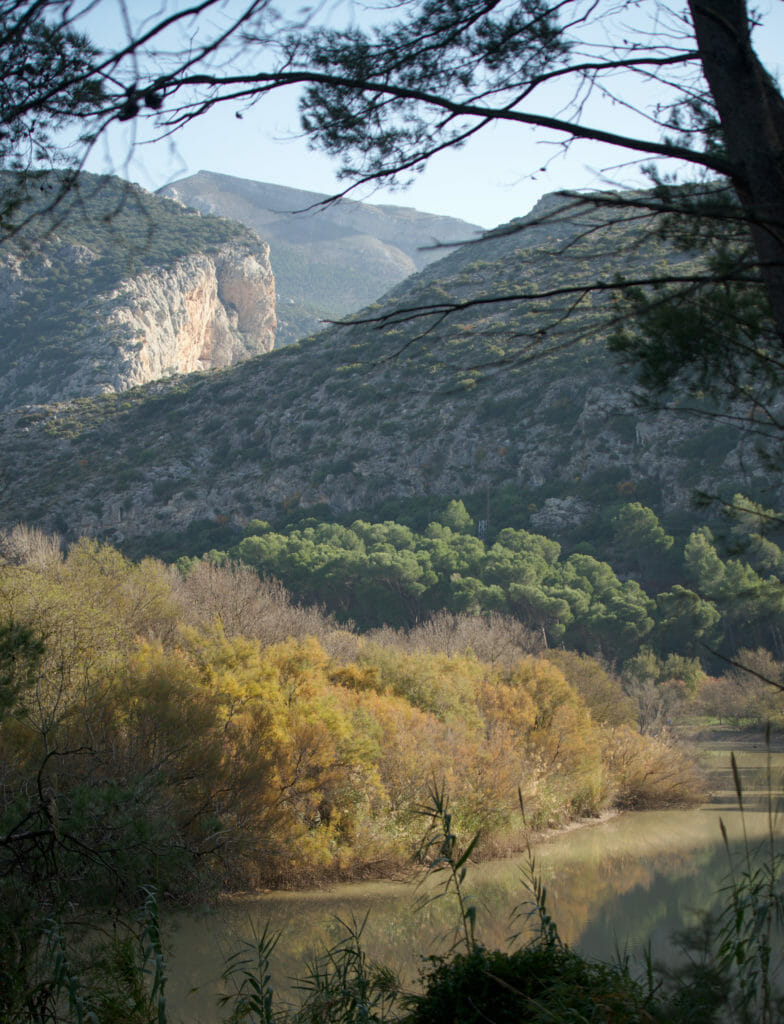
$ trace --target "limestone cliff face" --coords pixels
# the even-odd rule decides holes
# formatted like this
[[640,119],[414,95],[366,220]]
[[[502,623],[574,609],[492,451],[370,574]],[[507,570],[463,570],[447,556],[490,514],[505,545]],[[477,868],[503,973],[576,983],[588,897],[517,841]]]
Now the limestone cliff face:
[[270,351],[274,345],[276,321],[274,280],[270,266],[268,245],[261,245],[258,252],[245,252],[227,247],[214,256],[194,255],[170,268],[156,270],[125,281],[107,300],[107,328],[116,353],[115,366],[107,390],[119,390],[175,374],[227,367],[248,357]]
[[[117,276],[102,288],[103,259],[86,248],[62,245],[52,237],[44,249],[25,259],[14,253],[0,259],[0,313],[5,314],[0,329],[0,356],[5,355],[6,368],[0,377],[0,409],[49,403],[119,391],[177,374],[226,367],[274,348],[276,324],[274,279],[266,243],[229,243],[212,252],[199,251],[171,263]],[[30,322],[27,340],[17,326]]]

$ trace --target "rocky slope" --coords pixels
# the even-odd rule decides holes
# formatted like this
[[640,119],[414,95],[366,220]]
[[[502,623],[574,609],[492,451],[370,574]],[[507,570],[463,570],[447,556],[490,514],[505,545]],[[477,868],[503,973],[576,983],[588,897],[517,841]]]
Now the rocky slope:
[[323,320],[340,318],[361,308],[407,277],[443,256],[445,244],[474,238],[482,229],[462,220],[428,214],[407,207],[356,202],[346,199],[325,205],[327,195],[202,171],[162,188],[159,194],[179,201],[191,208],[239,221],[255,231],[269,243],[278,292],[278,345],[290,343],[323,327]]
[[762,495],[770,479],[750,440],[725,421],[682,409],[646,413],[636,406],[630,378],[609,356],[602,341],[621,313],[611,299],[580,289],[588,281],[663,264],[670,254],[632,218],[571,210],[550,199],[512,230],[463,248],[404,283],[355,322],[216,374],[184,377],[96,400],[16,412],[0,421],[0,445],[4,451],[2,524],[22,520],[74,536],[83,532],[141,548],[155,535],[182,536],[198,524],[242,527],[252,517],[273,519],[296,506],[347,515],[381,508],[383,502],[482,495],[497,523],[509,506],[534,530],[561,534],[615,502],[639,500],[668,516],[687,515],[694,489]]
[[[224,367],[272,349],[275,337],[275,289],[267,245],[238,225],[186,213],[181,207],[133,189],[121,209],[116,208],[124,186],[116,180],[86,177],[79,196],[69,200],[69,206],[0,249],[0,352],[5,370],[0,377],[0,409],[119,391],[174,374]],[[107,235],[104,217],[111,221]]]

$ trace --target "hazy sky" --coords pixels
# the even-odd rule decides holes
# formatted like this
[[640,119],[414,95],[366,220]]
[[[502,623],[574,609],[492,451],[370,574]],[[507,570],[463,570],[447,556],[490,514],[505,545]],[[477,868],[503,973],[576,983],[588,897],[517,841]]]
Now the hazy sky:
[[[514,125],[489,127],[462,149],[438,155],[405,191],[366,188],[353,193],[354,198],[416,207],[424,211],[446,214],[491,227],[527,212],[542,194],[563,188],[630,186],[644,182],[632,155],[591,142],[577,142],[564,150],[559,136],[547,136],[538,129]],[[131,144],[126,131],[114,131],[97,144],[87,163],[88,171],[117,173],[152,189],[202,169],[324,193],[334,193],[347,185],[336,178],[337,162],[309,149],[300,134],[295,90],[269,95],[239,119],[228,105],[218,106],[169,139]],[[769,69],[781,79],[784,68],[784,1],[762,0],[763,28],[757,33],[756,46]],[[113,7],[108,7],[91,22],[90,33],[102,46],[119,45],[124,37]],[[618,104],[596,109],[589,121],[615,131],[634,131],[634,116]],[[634,87],[630,102],[642,105],[659,101],[654,83]],[[554,93],[552,113],[557,115],[560,98]]]

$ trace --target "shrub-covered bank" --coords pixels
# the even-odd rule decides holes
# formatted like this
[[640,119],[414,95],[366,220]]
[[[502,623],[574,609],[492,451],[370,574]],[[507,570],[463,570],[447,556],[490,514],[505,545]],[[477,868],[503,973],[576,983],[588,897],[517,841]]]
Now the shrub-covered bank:
[[13,835],[23,819],[56,826],[61,845],[73,837],[99,857],[85,869],[83,888],[114,902],[119,893],[152,881],[165,892],[182,897],[204,883],[229,888],[311,882],[320,878],[381,874],[408,862],[419,829],[418,808],[430,782],[443,781],[451,795],[458,834],[480,832],[488,849],[521,846],[528,831],[614,806],[652,806],[692,800],[701,793],[697,774],[677,752],[634,730],[626,701],[627,722],[617,720],[625,699],[619,688],[613,724],[569,683],[569,665],[525,653],[490,664],[474,654],[408,650],[344,633],[319,616],[292,607],[279,587],[265,585],[246,570],[205,568],[185,580],[156,561],[131,564],[114,550],[83,540],[62,559],[54,548],[0,568],[4,712],[0,725],[3,833]]
[[0,906],[0,992],[45,993],[41,963],[68,966],[56,950],[60,926],[95,910],[132,908],[145,888],[165,900],[185,901],[222,890],[304,884],[336,878],[382,876],[409,866],[421,835],[421,806],[434,779],[450,793],[457,840],[479,833],[475,857],[523,848],[532,831],[608,808],[663,805],[699,799],[702,784],[693,766],[677,751],[635,730],[633,710],[616,679],[579,658],[554,660],[526,652],[524,638],[495,621],[474,636],[480,656],[463,645],[449,653],[433,639],[405,644],[397,634],[359,638],[318,613],[294,607],[279,584],[262,582],[250,568],[198,565],[187,577],[151,559],[133,565],[112,548],[81,540],[63,557],[56,541],[18,530],[5,540],[0,570]]

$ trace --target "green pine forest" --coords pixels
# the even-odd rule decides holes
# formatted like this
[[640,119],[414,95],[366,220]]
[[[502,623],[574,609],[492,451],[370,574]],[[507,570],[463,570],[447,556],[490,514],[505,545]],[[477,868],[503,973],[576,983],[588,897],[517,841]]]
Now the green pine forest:
[[[780,584],[784,553],[769,532],[759,532],[766,521],[781,528],[774,514],[737,494],[728,510],[719,541],[708,526],[697,527],[679,541],[665,531],[654,512],[637,501],[623,505],[611,516],[606,534],[595,543],[581,542],[567,555],[558,541],[520,529],[499,529],[492,540],[476,536],[476,525],[461,499],[448,502],[439,518],[418,531],[397,521],[369,522],[357,520],[347,525],[307,518],[280,531],[257,519],[247,525],[244,538],[227,550],[211,549],[202,557],[217,566],[238,561],[282,582],[298,601],[318,606],[362,631],[384,628],[412,628],[441,611],[479,616],[497,612],[520,621],[543,648],[561,648],[595,656],[619,667],[645,650],[663,663],[670,657],[693,660],[706,670],[720,671],[723,657],[733,657],[740,647],[764,647],[777,657],[784,657],[780,628],[783,599]],[[186,573],[196,562],[185,555],[177,563]]]

